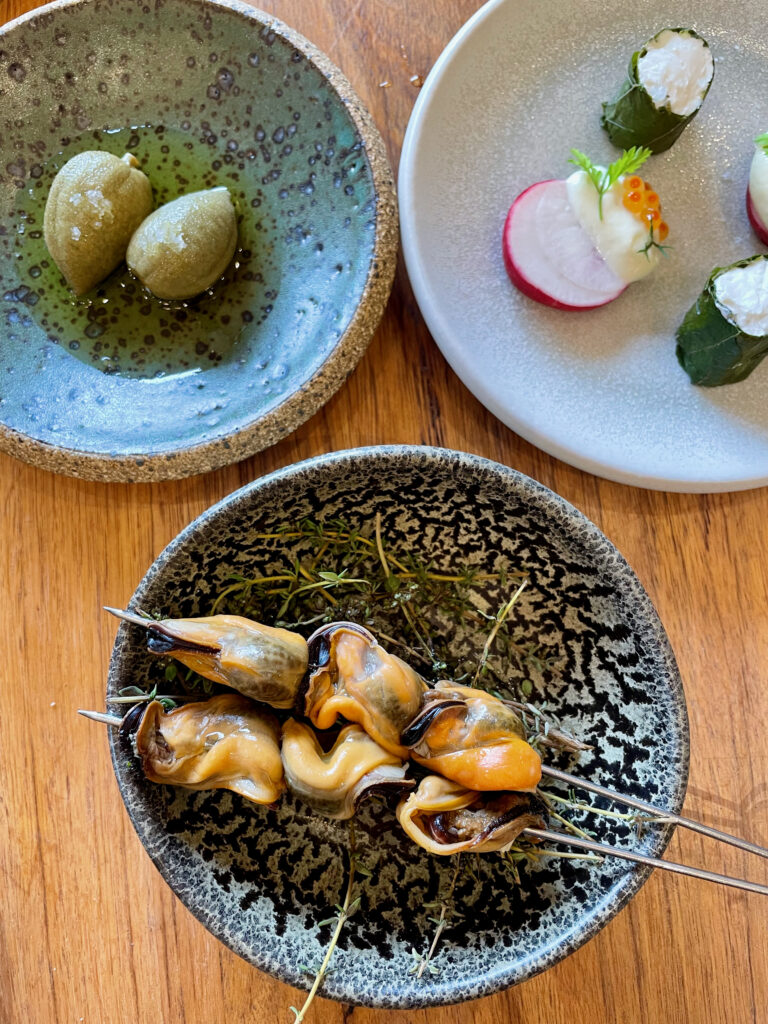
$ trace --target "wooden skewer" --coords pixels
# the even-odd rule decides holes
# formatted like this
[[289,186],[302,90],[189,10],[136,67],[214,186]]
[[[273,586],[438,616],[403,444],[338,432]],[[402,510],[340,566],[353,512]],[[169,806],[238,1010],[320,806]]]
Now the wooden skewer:
[[661,822],[672,823],[715,839],[761,857],[768,857],[768,849],[738,837],[734,836],[680,815],[664,810],[644,801],[611,790],[598,784],[588,781],[542,764],[542,774],[575,787],[580,788],[641,811],[653,816]]
[[618,848],[559,832],[541,829],[527,828],[521,834],[528,837],[549,842],[562,843],[597,854],[622,859],[729,886],[768,896],[768,886],[732,877]]

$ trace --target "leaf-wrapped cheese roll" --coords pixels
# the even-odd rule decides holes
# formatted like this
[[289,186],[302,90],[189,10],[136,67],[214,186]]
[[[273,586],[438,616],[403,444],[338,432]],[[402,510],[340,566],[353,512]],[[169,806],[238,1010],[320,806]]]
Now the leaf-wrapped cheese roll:
[[405,663],[381,647],[370,632],[356,624],[341,622],[323,627],[309,638],[310,676],[304,700],[304,713],[316,728],[327,729],[334,725],[339,715],[360,725],[384,749],[401,759],[408,758],[408,752],[399,739],[402,730],[418,712],[426,685],[419,675]]
[[240,616],[224,615],[196,618],[152,620],[131,612],[108,608],[113,614],[147,630],[147,648],[155,654],[172,656],[207,679],[224,684],[247,696],[277,708],[292,708],[308,665],[307,643],[301,635],[284,629],[266,626]]
[[258,804],[272,804],[280,797],[285,788],[279,744],[280,727],[272,715],[258,708],[253,702],[238,694],[223,694],[206,701],[187,704],[165,712],[159,700],[138,709],[140,720],[137,727],[133,712],[127,718],[124,731],[135,731],[134,747],[141,760],[144,773],[150,781],[179,786],[195,790],[228,789]]
[[619,148],[628,149],[633,146],[647,147],[654,153],[662,152],[673,144],[698,111],[710,87],[714,73],[714,63],[708,43],[691,28],[665,28],[650,39],[631,57],[627,78],[615,101],[603,103],[602,125],[613,143]]
[[524,727],[512,709],[499,699],[481,690],[442,681],[425,695],[421,711],[401,734],[401,742],[408,747],[413,760],[469,789],[483,791],[533,791],[541,779],[541,758],[526,740]]
[[768,353],[768,255],[758,255],[712,271],[703,291],[686,314],[676,334],[678,360],[694,384],[710,387],[735,383],[746,378]]
[[525,828],[546,828],[546,813],[543,803],[532,794],[510,793],[481,793],[469,790],[439,776],[430,775],[421,780],[417,790],[399,804],[396,812],[399,823],[410,838],[421,847],[434,854],[447,855],[469,851],[479,853],[499,851],[509,847]]
[[402,791],[413,787],[414,783],[405,778],[406,769],[400,759],[384,750],[358,725],[349,725],[343,728],[329,751],[324,751],[310,725],[290,719],[284,724],[281,751],[288,789],[310,806],[312,810],[326,817],[341,820],[351,818],[362,799],[373,791]]

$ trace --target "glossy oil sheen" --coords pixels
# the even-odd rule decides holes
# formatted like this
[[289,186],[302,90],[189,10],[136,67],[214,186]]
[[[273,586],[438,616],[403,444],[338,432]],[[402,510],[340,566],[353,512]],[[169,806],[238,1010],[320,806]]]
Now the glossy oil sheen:
[[[64,6],[21,25],[4,40],[7,92],[0,116],[0,416],[3,426],[50,445],[98,453],[142,456],[177,451],[239,431],[304,389],[333,351],[355,313],[368,278],[375,240],[376,199],[370,160],[348,108],[312,59],[269,26],[244,22],[247,12],[184,1],[149,9],[136,2],[97,3]],[[194,188],[227,185],[238,205],[240,253],[213,293],[174,308],[147,297],[122,267],[83,301],[73,301],[46,251],[41,233],[44,199],[56,169],[66,157],[89,147],[136,153],[152,182],[157,203]]]
[[[278,280],[273,266],[259,261],[264,226],[258,215],[263,194],[254,177],[237,169],[232,151],[193,135],[189,121],[178,128],[144,126],[86,133],[77,137],[43,168],[40,176],[32,181],[20,209],[16,240],[19,276],[27,279],[26,303],[36,324],[47,332],[48,338],[89,366],[108,372],[136,378],[159,378],[176,373],[196,373],[234,359],[247,360],[256,346],[249,341],[253,323],[260,327],[272,311],[278,295]],[[181,195],[222,185],[228,188],[238,214],[238,246],[236,256],[221,279],[204,294],[184,302],[164,302],[149,294],[123,264],[80,300],[73,295],[49,254],[40,230],[44,209],[54,176],[68,159],[86,150],[108,151],[119,157],[128,152],[134,155],[152,184],[155,209]]]

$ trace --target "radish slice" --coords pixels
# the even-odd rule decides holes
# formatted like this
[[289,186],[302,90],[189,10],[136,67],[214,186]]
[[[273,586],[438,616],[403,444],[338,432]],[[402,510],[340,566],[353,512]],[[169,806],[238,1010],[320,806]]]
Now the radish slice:
[[617,298],[628,286],[608,266],[577,219],[568,201],[566,183],[561,180],[549,180],[534,184],[516,198],[509,211],[503,231],[503,256],[510,279],[527,296],[550,307],[565,310],[584,310],[599,307]]
[[768,229],[758,214],[752,199],[750,191],[748,186],[746,196],[746,206],[749,220],[755,233],[763,244],[768,245]]

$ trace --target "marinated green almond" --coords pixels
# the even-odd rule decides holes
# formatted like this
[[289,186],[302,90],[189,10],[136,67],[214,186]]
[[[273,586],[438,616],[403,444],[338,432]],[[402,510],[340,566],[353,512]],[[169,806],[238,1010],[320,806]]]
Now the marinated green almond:
[[168,300],[181,300],[191,298],[206,290],[222,275],[234,254],[237,241],[237,227],[234,207],[228,191],[224,186],[185,195],[162,206],[144,220],[131,238],[126,257],[129,268],[156,297]]
[[151,211],[153,202],[150,181],[140,170],[137,159],[129,153],[120,158],[106,152],[86,150],[67,161],[58,172],[51,186],[44,213],[44,239],[51,256],[76,295],[83,295],[111,273],[124,260],[129,241],[136,229]]

